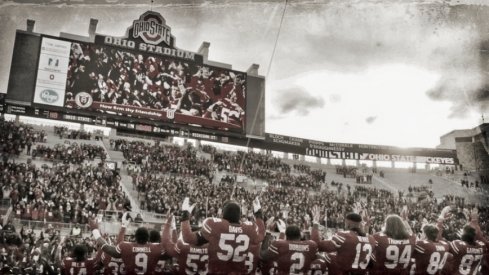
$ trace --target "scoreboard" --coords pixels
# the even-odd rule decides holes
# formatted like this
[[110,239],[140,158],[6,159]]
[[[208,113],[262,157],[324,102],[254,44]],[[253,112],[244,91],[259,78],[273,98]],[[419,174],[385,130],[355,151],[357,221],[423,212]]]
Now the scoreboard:
[[[264,92],[264,79],[239,71],[207,64],[202,55],[184,50],[175,47],[175,39],[160,13],[149,11],[140,16],[127,31],[127,37],[117,37],[97,35],[93,41],[81,41],[17,30],[6,101],[6,112],[19,113],[89,123],[97,122],[111,127],[108,123],[143,125],[160,128],[191,128],[205,133],[210,131],[226,135],[243,136],[250,134],[257,136],[264,135],[264,104],[258,102]],[[258,111],[259,122],[255,125],[248,123]],[[252,105],[253,115],[247,112],[247,105]],[[156,24],[162,25],[155,29],[144,26],[152,26]],[[149,131],[150,127],[140,126],[143,131]],[[166,30],[160,33],[155,30]]]
[[17,30],[7,93],[4,98],[0,95],[0,112],[105,126],[124,132],[138,132],[145,135],[162,136],[177,136],[263,149],[269,151],[273,150],[321,158],[403,162],[433,163],[451,165],[458,163],[456,151],[424,148],[397,148],[388,146],[323,142],[265,133],[265,110],[264,105],[265,79],[257,74],[232,70],[230,66],[206,61],[203,55],[175,47],[175,39],[161,14],[153,11],[146,11],[128,28],[125,37],[117,37],[100,35],[77,40]]

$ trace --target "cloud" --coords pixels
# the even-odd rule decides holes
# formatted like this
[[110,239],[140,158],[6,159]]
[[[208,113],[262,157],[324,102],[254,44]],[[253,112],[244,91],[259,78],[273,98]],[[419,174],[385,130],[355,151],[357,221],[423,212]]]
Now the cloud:
[[377,118],[377,116],[370,116],[365,119],[366,123],[371,124],[375,122]]
[[[279,78],[287,78],[303,70],[304,66],[298,66],[297,60],[305,60],[308,71],[323,70],[350,73],[361,73],[382,64],[406,64],[432,71],[440,76],[438,84],[426,94],[431,100],[450,102],[452,111],[445,116],[452,118],[464,116],[459,111],[465,106],[470,110],[488,110],[486,101],[489,96],[484,87],[489,85],[489,58],[481,54],[481,47],[489,42],[488,24],[489,6],[471,5],[444,5],[434,2],[426,1],[422,4],[414,4],[401,1],[386,5],[371,1],[366,1],[353,6],[336,2],[335,5],[303,5],[287,11],[291,14],[286,20],[280,42],[288,47],[280,47],[276,57],[283,57],[274,62],[274,68],[290,68],[277,73]],[[295,61],[284,57],[291,55],[295,56]],[[390,104],[402,104],[393,102]]]
[[294,112],[300,116],[305,116],[309,114],[312,109],[321,108],[325,105],[324,99],[318,96],[313,96],[308,92],[299,87],[295,87],[284,90],[278,91],[277,92],[275,97],[275,101],[281,114],[285,114]]

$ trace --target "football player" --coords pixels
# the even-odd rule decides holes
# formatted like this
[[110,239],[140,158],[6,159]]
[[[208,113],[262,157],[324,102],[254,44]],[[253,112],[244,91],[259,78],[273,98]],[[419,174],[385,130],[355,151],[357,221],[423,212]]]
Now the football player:
[[384,229],[380,232],[374,234],[373,236],[376,240],[376,244],[374,258],[374,274],[394,274],[405,275],[409,274],[409,265],[411,261],[411,257],[416,241],[415,235],[411,231],[408,224],[404,222],[400,216],[396,215],[388,215],[385,220]]
[[177,258],[178,265],[179,269],[177,274],[187,275],[188,274],[207,274],[208,258],[208,243],[198,246],[185,243],[181,237],[175,242],[170,238],[176,234],[176,227],[174,215],[169,215],[167,222],[164,226],[163,236],[166,250],[168,255]]
[[278,274],[283,275],[288,274],[292,274],[296,275],[300,274],[304,274],[308,272],[312,262],[316,259],[317,248],[317,244],[311,240],[301,241],[301,232],[299,227],[295,225],[290,225],[286,227],[283,221],[279,219],[277,226],[280,232],[286,234],[286,240],[275,240],[268,246],[271,236],[269,233],[262,245],[261,257],[263,261],[276,261],[277,263],[276,269]]
[[190,206],[188,198],[185,198],[182,208],[182,228],[183,240],[192,245],[201,245],[208,242],[209,266],[208,264],[209,274],[248,274],[253,272],[254,264],[254,258],[259,256],[249,252],[258,251],[250,248],[258,245],[264,238],[265,232],[265,228],[262,216],[261,206],[257,197],[253,202],[253,206],[255,222],[248,221],[244,222],[240,222],[241,212],[240,206],[236,201],[230,200],[225,202],[223,206],[223,214],[222,218],[207,218],[203,223],[202,229],[198,233],[193,233],[190,228],[189,217],[195,205]]
[[318,230],[318,222],[317,224],[319,214],[313,213],[313,229],[311,233],[311,239],[317,243],[319,251],[330,253],[329,256],[334,263],[331,267],[331,273],[340,275],[345,274],[366,274],[375,246],[375,240],[372,236],[368,236],[363,232],[362,218],[358,213],[350,213],[345,216],[345,225],[346,231],[341,231],[334,234],[331,240],[320,240]]
[[162,254],[164,254],[164,247],[163,243],[149,243],[149,231],[144,227],[139,227],[135,233],[135,238],[136,242],[124,242],[117,244],[117,246],[110,245],[102,238],[96,220],[90,220],[89,224],[92,230],[93,236],[99,245],[101,245],[101,249],[110,256],[116,258],[122,258],[125,268],[126,275],[147,274],[154,274],[156,268]]
[[450,254],[447,246],[443,243],[438,242],[439,230],[437,226],[431,224],[427,224],[423,226],[423,232],[424,236],[423,240],[418,240],[416,243],[414,252],[412,257],[413,257],[415,261],[415,265],[412,266],[416,275],[427,274],[431,275],[436,274],[440,274],[443,269],[448,258]]
[[73,248],[72,255],[74,257],[68,257],[63,260],[62,274],[69,275],[78,275],[95,274],[95,266],[96,260],[93,258],[86,259],[87,252],[87,248],[83,245],[77,245]]
[[452,268],[446,273],[449,274],[461,275],[472,274],[478,274],[479,270],[481,270],[482,274],[487,274],[485,267],[481,269],[481,265],[484,261],[484,257],[487,256],[487,248],[488,242],[482,235],[478,221],[478,213],[476,208],[469,215],[470,223],[464,226],[461,236],[461,240],[455,240],[450,243],[449,251],[453,254],[453,260],[450,266]]

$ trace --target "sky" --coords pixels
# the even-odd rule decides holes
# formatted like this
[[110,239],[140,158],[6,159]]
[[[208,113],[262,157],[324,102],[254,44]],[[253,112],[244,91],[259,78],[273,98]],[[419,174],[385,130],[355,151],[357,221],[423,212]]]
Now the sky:
[[259,74],[266,77],[265,105],[266,109],[266,132],[323,141],[433,148],[439,144],[439,137],[453,130],[473,128],[482,123],[482,116],[489,120],[489,1],[479,0],[320,0],[259,1],[255,0],[157,0],[152,1],[124,0],[9,0],[0,3],[0,92],[6,92],[16,29],[25,29],[27,18],[36,20],[35,32],[58,36],[60,32],[87,35],[90,17],[98,19],[97,33],[123,37],[128,26],[149,8],[161,13],[172,30],[178,48],[196,52],[204,40],[210,43],[209,60],[231,64],[235,70],[245,71],[254,63],[260,65]]

